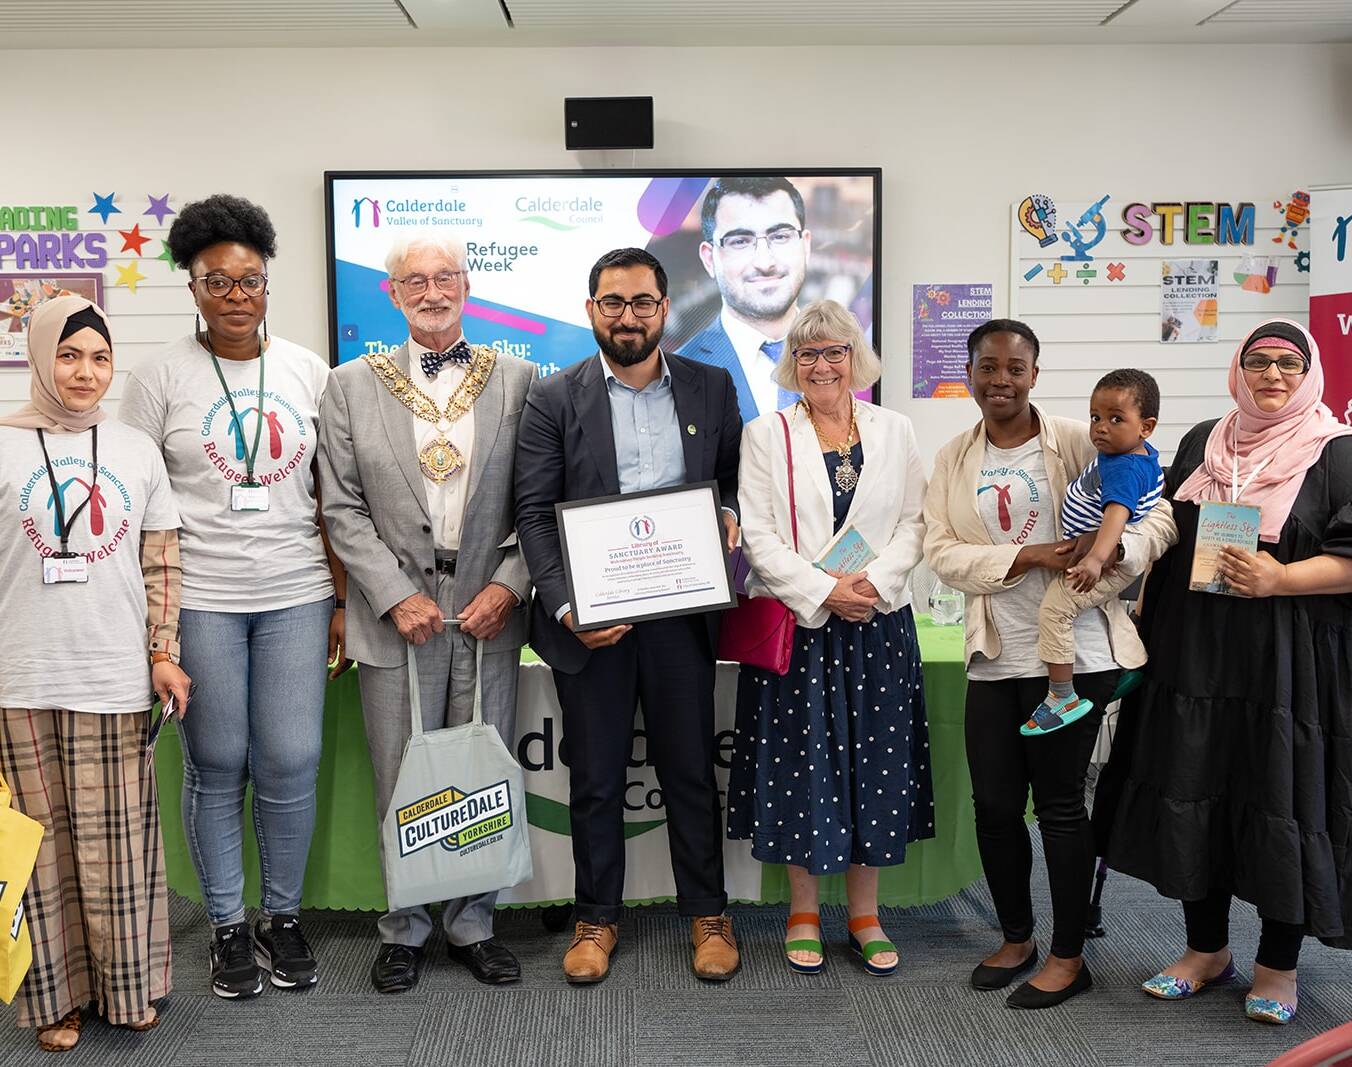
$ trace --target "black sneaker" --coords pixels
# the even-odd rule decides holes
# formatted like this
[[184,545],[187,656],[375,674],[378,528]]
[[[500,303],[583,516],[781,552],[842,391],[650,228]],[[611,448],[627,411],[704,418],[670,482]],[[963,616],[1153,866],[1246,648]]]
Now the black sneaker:
[[263,989],[263,973],[255,963],[253,942],[247,921],[216,929],[210,947],[212,990],[217,996],[229,999],[247,999],[259,995]]
[[272,985],[282,989],[302,988],[314,985],[318,981],[317,963],[303,934],[297,915],[274,915],[269,923],[259,920],[254,929],[254,958],[259,965],[270,972]]

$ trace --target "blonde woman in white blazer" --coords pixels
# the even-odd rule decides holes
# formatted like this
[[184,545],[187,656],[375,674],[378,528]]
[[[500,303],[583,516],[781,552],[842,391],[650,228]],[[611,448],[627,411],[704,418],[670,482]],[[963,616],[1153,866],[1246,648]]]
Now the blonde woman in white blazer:
[[[871,974],[891,974],[899,957],[877,919],[878,869],[903,862],[907,843],[934,836],[934,814],[920,655],[908,590],[908,575],[922,555],[925,477],[912,426],[904,415],[855,399],[854,392],[875,383],[882,368],[853,315],[833,300],[805,307],[787,336],[774,379],[804,398],[790,408],[758,418],[744,427],[739,478],[743,549],[753,571],[747,587],[751,597],[776,597],[794,613],[797,626],[790,669],[784,676],[744,664],[739,677],[736,740],[728,803],[729,837],[750,840],[755,858],[787,864],[792,895],[785,955],[794,970],[813,974],[824,967],[817,880],[822,874],[846,873],[850,944]],[[813,565],[837,533],[852,525],[877,557],[861,571],[836,577]],[[798,537],[794,548],[785,421],[791,443]]]

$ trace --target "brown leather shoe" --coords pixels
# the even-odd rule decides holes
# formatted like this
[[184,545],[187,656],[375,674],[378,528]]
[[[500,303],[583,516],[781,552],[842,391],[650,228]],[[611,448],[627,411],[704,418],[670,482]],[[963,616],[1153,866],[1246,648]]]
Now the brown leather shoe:
[[708,980],[724,981],[732,977],[740,967],[740,958],[730,916],[725,915],[698,917],[692,921],[691,936],[694,949],[693,970],[697,977]]
[[610,957],[616,948],[618,940],[617,928],[613,923],[597,924],[577,921],[574,938],[563,960],[563,968],[567,982],[577,984],[588,984],[600,982],[608,976]]

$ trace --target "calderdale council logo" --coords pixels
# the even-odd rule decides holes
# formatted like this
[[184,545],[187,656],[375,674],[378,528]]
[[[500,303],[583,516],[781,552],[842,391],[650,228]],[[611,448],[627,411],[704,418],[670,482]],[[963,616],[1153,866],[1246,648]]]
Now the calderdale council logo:
[[[376,198],[363,197],[354,199],[351,211],[354,218],[354,227],[361,228],[363,214],[368,214],[372,226],[378,228],[380,224],[380,205]],[[363,212],[363,205],[369,204],[369,212]]]
[[446,851],[463,851],[504,833],[514,825],[509,783],[504,780],[468,794],[454,785],[397,810],[397,822],[401,857],[406,857],[438,842]]

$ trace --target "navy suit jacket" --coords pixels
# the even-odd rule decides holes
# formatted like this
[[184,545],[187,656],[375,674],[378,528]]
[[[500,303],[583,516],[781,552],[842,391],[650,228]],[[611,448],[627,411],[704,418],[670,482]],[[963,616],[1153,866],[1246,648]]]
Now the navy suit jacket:
[[[569,599],[554,505],[559,502],[615,495],[620,491],[609,396],[599,354],[531,384],[518,430],[515,475],[516,531],[535,589],[532,606],[531,645],[552,668],[572,675],[582,670],[591,652],[554,616]],[[717,481],[722,505],[739,514],[736,496],[742,422],[731,376],[724,370],[667,353],[688,482]],[[706,613],[712,654],[716,649],[720,612]]]
[[750,422],[759,415],[755,395],[746,378],[734,347],[723,326],[720,315],[716,315],[710,325],[683,345],[679,354],[691,359],[726,370],[732,378],[736,391],[739,411],[743,422]]

